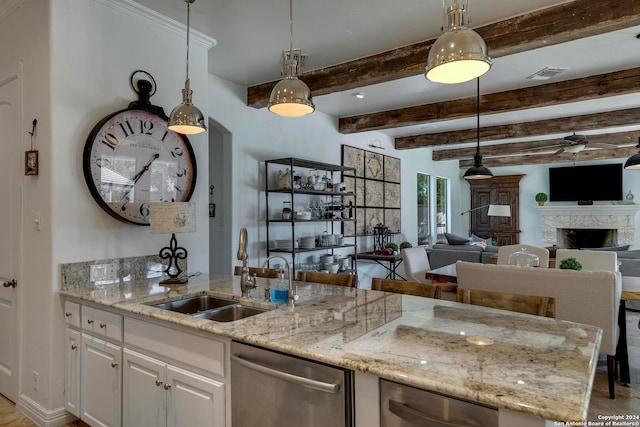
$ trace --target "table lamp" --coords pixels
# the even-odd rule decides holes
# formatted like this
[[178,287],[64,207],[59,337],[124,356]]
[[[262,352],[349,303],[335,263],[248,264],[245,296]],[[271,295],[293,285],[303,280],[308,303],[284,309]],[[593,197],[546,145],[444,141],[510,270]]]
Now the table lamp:
[[187,250],[177,245],[176,233],[186,233],[195,232],[195,204],[184,202],[166,202],[164,203],[154,203],[150,204],[150,225],[152,234],[172,234],[170,241],[170,245],[161,249],[158,255],[163,259],[169,259],[167,267],[163,272],[169,276],[169,278],[160,282],[161,285],[171,285],[188,283],[188,279],[179,277],[183,271],[178,264],[178,260],[187,258]]

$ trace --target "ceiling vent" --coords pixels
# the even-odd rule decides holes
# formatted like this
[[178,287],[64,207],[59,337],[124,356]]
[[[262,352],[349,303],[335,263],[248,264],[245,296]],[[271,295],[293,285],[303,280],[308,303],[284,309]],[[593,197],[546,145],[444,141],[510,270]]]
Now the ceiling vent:
[[527,79],[538,80],[548,80],[553,77],[563,72],[568,70],[570,68],[562,67],[546,67],[541,70],[527,77]]

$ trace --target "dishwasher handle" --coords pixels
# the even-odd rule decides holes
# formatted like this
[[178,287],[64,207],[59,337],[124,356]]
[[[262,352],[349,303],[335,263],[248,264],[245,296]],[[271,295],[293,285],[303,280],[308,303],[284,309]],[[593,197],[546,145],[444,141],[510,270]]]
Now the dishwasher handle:
[[338,393],[340,389],[340,382],[336,383],[327,383],[295,375],[285,372],[267,367],[248,360],[236,355],[231,355],[231,359],[246,368],[286,381],[298,384],[305,387],[324,392],[334,394]]
[[390,399],[389,402],[389,411],[413,425],[429,427],[481,427],[481,426],[470,420],[462,424],[457,423],[430,417],[423,413],[407,405],[407,404]]

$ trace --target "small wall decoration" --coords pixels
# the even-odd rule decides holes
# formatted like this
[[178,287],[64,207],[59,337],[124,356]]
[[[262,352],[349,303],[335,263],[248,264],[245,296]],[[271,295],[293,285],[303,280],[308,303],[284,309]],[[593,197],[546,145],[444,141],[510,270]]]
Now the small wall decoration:
[[[342,144],[342,166],[355,167],[355,173],[350,171],[344,173],[343,180],[349,193],[356,190],[356,200],[345,199],[345,203],[353,202],[357,208],[357,235],[374,235],[374,227],[381,224],[387,227],[390,233],[400,232],[401,228],[400,218],[401,196],[401,163],[400,159],[384,155],[380,153],[349,146]],[[342,227],[344,236],[354,235],[355,227],[353,223],[345,222]]]
[[33,149],[33,145],[37,122],[37,119],[34,118],[32,124],[32,131],[27,132],[30,136],[31,140],[30,145],[30,150],[25,152],[25,176],[34,176],[38,175],[38,160],[38,151]]

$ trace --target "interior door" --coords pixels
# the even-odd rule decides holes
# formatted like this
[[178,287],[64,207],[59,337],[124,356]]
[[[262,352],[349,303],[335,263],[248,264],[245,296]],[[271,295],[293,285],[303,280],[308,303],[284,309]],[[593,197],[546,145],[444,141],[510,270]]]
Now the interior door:
[[16,286],[20,250],[21,186],[22,178],[20,172],[22,163],[21,134],[19,128],[19,104],[20,82],[15,71],[7,75],[0,74],[0,142],[0,180],[3,184],[0,189],[0,235],[0,314],[0,393],[15,402],[18,396],[18,334],[19,328],[17,310],[19,290]]

